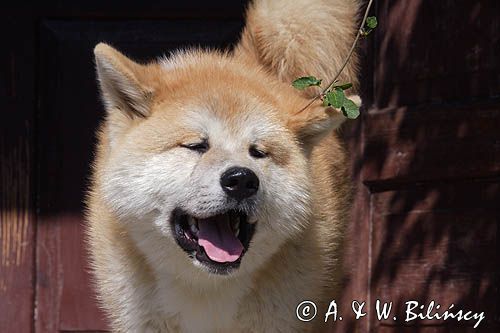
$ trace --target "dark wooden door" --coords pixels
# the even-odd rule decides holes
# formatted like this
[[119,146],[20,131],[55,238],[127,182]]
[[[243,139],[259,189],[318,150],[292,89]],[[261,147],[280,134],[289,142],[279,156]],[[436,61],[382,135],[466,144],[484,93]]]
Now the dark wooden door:
[[[361,332],[500,332],[498,230],[500,215],[500,42],[499,33],[500,19],[497,1],[460,1],[388,0],[376,2],[375,11],[380,24],[367,46],[363,79],[365,108],[362,118],[345,134],[352,151],[352,170],[358,189],[348,242],[347,269],[350,273],[343,305],[348,308],[353,299],[366,301],[369,314],[356,322],[352,317],[340,324],[338,332],[349,331],[355,327]],[[485,312],[486,319],[475,330],[470,322],[447,320],[416,320],[405,324],[405,302],[413,300],[426,305],[433,300],[442,305],[441,313],[453,303],[457,309]],[[394,304],[396,320],[377,320],[374,306],[377,299]]]
[[[362,83],[365,106],[363,116],[343,131],[352,156],[352,173],[357,192],[346,245],[346,285],[341,308],[349,309],[352,300],[367,301],[370,316],[356,321],[349,315],[335,325],[337,332],[474,332],[467,324],[420,321],[417,326],[403,328],[401,321],[377,321],[373,311],[373,300],[393,301],[399,310],[406,300],[436,301],[486,313],[486,321],[479,326],[479,331],[499,332],[498,287],[499,283],[497,238],[500,196],[500,45],[498,30],[500,24],[496,1],[429,1],[375,0],[375,11],[380,23],[373,36],[366,40]],[[106,330],[106,326],[95,304],[87,273],[82,231],[82,206],[94,142],[94,131],[103,114],[95,80],[92,48],[98,41],[107,41],[135,59],[144,61],[186,45],[228,46],[236,40],[242,26],[244,1],[170,2],[79,1],[5,5],[1,12],[0,33],[2,37],[0,95],[0,150],[0,332],[88,332]]]

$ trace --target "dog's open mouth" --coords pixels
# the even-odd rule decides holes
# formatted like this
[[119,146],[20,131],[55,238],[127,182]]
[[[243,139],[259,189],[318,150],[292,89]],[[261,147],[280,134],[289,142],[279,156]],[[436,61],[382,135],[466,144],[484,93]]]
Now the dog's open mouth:
[[172,229],[178,245],[192,257],[195,258],[213,273],[220,274],[226,274],[239,267],[242,257],[247,250],[255,230],[255,223],[249,223],[247,214],[239,211],[231,210],[206,218],[196,218],[179,210],[175,210],[173,214],[172,223]]

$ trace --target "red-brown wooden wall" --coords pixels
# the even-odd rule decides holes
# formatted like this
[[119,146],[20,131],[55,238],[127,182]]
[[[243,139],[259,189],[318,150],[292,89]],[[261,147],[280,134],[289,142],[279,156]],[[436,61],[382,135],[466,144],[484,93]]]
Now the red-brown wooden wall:
[[[375,299],[394,302],[396,308],[403,309],[405,300],[436,301],[486,313],[486,319],[476,331],[500,332],[498,300],[499,280],[497,234],[500,211],[500,17],[495,0],[467,1],[376,0],[374,10],[381,24],[363,44],[364,58],[362,87],[365,106],[362,117],[348,125],[343,134],[351,153],[353,179],[357,192],[347,239],[345,292],[340,308],[349,309],[351,300],[367,301],[371,307]],[[85,253],[82,241],[82,203],[94,141],[94,130],[103,113],[98,97],[93,66],[92,47],[99,41],[108,41],[136,59],[149,59],[183,45],[229,46],[236,39],[242,25],[243,1],[191,2],[162,2],[74,1],[66,4],[48,0],[42,4],[25,5],[19,4],[2,5],[1,17],[0,128],[0,332],[87,332],[105,330],[106,326],[94,304],[86,272]],[[424,321],[404,329],[402,321],[377,321],[369,307],[370,316],[357,321],[346,313],[344,320],[334,324],[337,332],[455,332],[474,331],[468,324]]]

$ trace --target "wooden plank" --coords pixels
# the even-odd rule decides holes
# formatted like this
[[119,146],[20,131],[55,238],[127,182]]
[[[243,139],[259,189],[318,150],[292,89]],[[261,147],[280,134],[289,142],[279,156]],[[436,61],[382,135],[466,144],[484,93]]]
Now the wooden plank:
[[[369,257],[370,243],[370,222],[368,208],[363,203],[369,200],[369,193],[367,188],[363,186],[356,193],[354,204],[351,211],[351,219],[347,227],[346,237],[344,241],[343,267],[344,273],[344,277],[341,298],[336,300],[339,309],[341,309],[342,321],[331,322],[331,332],[355,332],[353,331],[366,332],[369,330],[370,320],[362,320],[356,321],[353,313],[350,309],[352,300],[366,301],[370,301],[371,294],[370,293]],[[319,314],[324,317],[324,312]]]
[[[336,300],[340,309],[350,309],[352,300],[368,300],[370,296],[369,258],[370,242],[370,224],[369,207],[365,204],[369,202],[370,194],[369,189],[363,184],[361,176],[362,164],[364,157],[363,131],[366,118],[364,113],[359,119],[347,122],[342,129],[340,136],[343,141],[348,152],[350,166],[350,171],[353,187],[353,203],[350,213],[350,218],[346,228],[346,233],[344,243],[343,266],[344,276],[341,298]],[[342,310],[343,321],[331,322],[330,332],[369,332],[370,320],[356,320],[352,312]],[[372,50],[366,43],[363,52],[367,53],[367,57],[362,62],[362,92],[364,104],[372,100],[371,92],[373,67],[370,60]]]
[[[33,321],[33,286],[34,278],[33,263],[35,223],[34,194],[33,128],[34,112],[34,72],[35,60],[33,56],[34,40],[30,32],[31,25],[25,20],[19,21],[3,16],[0,28],[0,35],[4,43],[1,56],[0,79],[1,84],[0,95],[0,108],[2,112],[2,120],[0,124],[0,332],[31,332]],[[18,31],[16,37],[11,34],[12,30]]]
[[64,285],[61,290],[60,299],[60,330],[67,331],[98,331],[107,329],[106,321],[103,314],[95,305],[95,293],[92,287],[87,256],[86,245],[84,241],[82,221],[84,216],[78,214],[64,217],[61,221],[65,225],[61,228],[60,251],[64,251],[61,257],[61,267],[64,273]]
[[500,21],[495,0],[471,1],[442,0],[438,1],[391,1],[378,1],[378,16],[380,24],[375,33],[375,100],[378,108],[397,107],[404,105],[412,105],[433,103],[465,101],[473,99],[487,99],[498,95],[500,84],[500,64],[497,59],[500,52],[500,38],[498,31]]
[[[81,239],[83,232],[83,221],[82,206],[85,184],[92,152],[93,131],[98,120],[97,113],[97,93],[93,84],[94,77],[92,60],[90,52],[85,55],[78,55],[76,51],[63,60],[64,49],[59,36],[42,28],[41,35],[42,50],[41,55],[40,91],[39,150],[39,186],[40,190],[39,203],[39,218],[37,258],[37,315],[35,327],[37,332],[104,330],[106,326],[93,300],[93,293],[89,286],[86,273],[87,265],[83,255],[83,245]],[[89,99],[77,105],[73,102],[83,94]],[[88,58],[88,64],[82,65],[76,59]],[[95,105],[93,112],[85,113],[89,105]]]
[[[499,261],[497,245],[498,222],[500,214],[498,207],[500,200],[500,182],[496,181],[469,181],[447,184],[425,184],[413,186],[400,190],[372,194],[373,237],[372,246],[372,294],[383,301],[392,301],[398,310],[397,317],[404,318],[405,301],[416,300],[423,304],[427,304],[433,299],[445,309],[453,302],[456,307],[479,312],[484,311],[486,318],[481,324],[483,328],[499,326],[497,301],[499,297],[497,284],[499,271],[497,263]],[[442,325],[440,321],[424,320],[418,324],[427,325]],[[391,325],[402,325],[399,321],[395,323],[389,319]]]
[[500,174],[500,111],[497,103],[488,102],[459,107],[438,107],[400,108],[393,111],[371,114],[366,121],[367,125],[365,133],[365,152],[363,180],[371,185],[382,182],[409,182],[444,179],[482,177],[494,176]]
[[35,322],[35,332],[58,332],[58,327],[60,307],[59,300],[61,291],[62,277],[62,273],[60,269],[60,261],[61,261],[59,249],[60,230],[58,221],[56,217],[48,215],[39,217],[38,222],[36,267],[37,269],[37,286],[36,290],[37,310],[37,314]]
[[[33,323],[34,245],[35,224],[34,189],[33,127],[35,100],[33,87],[35,78],[34,37],[31,33],[32,27],[27,19],[17,20],[4,15],[0,24],[0,33],[3,43],[0,59],[0,109],[2,113],[0,124],[0,332],[31,332]],[[16,35],[11,34],[16,30]]]
[[19,140],[19,142],[7,145],[1,143],[0,184],[1,191],[0,198],[0,266],[0,332],[12,332],[16,331],[31,332],[33,313],[33,273],[34,221],[32,193],[33,180],[30,176],[32,163],[30,156],[31,147],[29,141]]
[[63,157],[60,150],[62,144],[61,139],[57,134],[60,129],[60,122],[56,114],[46,111],[54,109],[57,97],[48,93],[52,91],[58,91],[61,84],[60,79],[61,73],[52,70],[57,62],[50,52],[57,53],[56,43],[52,36],[40,34],[40,44],[44,47],[40,48],[39,61],[41,65],[39,69],[39,121],[38,126],[37,149],[39,153],[38,168],[38,190],[40,194],[38,200],[38,209],[39,213],[38,222],[36,261],[37,280],[36,293],[37,314],[35,322],[35,333],[59,332],[60,295],[63,283],[63,272],[61,268],[61,261],[60,240],[61,236],[60,223],[61,215],[65,211],[63,202],[60,201],[58,178],[61,172]]

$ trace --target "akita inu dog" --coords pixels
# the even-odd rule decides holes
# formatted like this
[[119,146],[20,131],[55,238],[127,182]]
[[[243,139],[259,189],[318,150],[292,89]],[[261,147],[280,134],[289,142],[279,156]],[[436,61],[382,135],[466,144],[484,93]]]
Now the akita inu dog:
[[[95,47],[96,66],[107,117],[100,130],[93,176],[88,198],[88,236],[94,275],[100,301],[110,319],[112,329],[117,332],[302,332],[313,330],[315,323],[297,320],[295,307],[305,299],[319,304],[317,320],[320,325],[327,302],[336,297],[341,267],[342,238],[349,208],[350,189],[345,152],[334,132],[345,119],[338,109],[324,107],[319,100],[300,112],[318,90],[312,87],[301,93],[290,85],[298,76],[313,75],[327,80],[333,77],[348,53],[356,32],[358,2],[354,0],[256,0],[249,6],[246,25],[240,41],[233,51],[225,53],[199,50],[182,51],[149,64],[137,64],[108,45],[100,44]],[[355,55],[339,79],[357,85]]]

